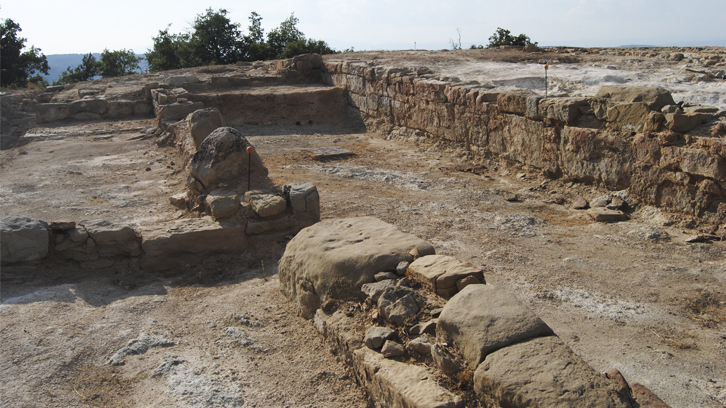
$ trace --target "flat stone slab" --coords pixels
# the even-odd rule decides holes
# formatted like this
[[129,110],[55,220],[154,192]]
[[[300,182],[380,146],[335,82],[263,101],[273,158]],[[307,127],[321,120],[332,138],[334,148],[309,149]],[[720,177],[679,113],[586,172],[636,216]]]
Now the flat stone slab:
[[449,300],[443,309],[437,323],[436,332],[438,341],[452,344],[458,348],[471,366],[476,366],[490,353],[506,346],[540,336],[552,335],[553,331],[527,307],[517,300],[512,293],[491,285],[469,285]]
[[353,363],[359,378],[364,379],[364,385],[371,394],[371,399],[375,401],[385,401],[387,407],[428,408],[459,408],[464,406],[463,400],[458,396],[448,391],[432,379],[433,375],[421,367],[392,360],[386,359],[380,354],[367,348],[362,348],[353,352]]
[[340,159],[356,155],[355,153],[347,149],[338,147],[324,147],[320,148],[301,149],[310,154],[314,160],[325,160]]
[[474,276],[480,283],[484,283],[484,276],[482,270],[476,267],[470,263],[461,261],[451,256],[439,255],[430,255],[419,258],[409,265],[408,270],[412,277],[419,282],[441,296],[447,298],[452,296],[458,292],[456,282],[469,276]]
[[631,407],[630,402],[622,400],[618,392],[618,385],[596,371],[578,356],[557,337],[547,336],[507,347],[492,353],[478,367],[474,376],[474,390],[486,406],[521,407],[601,408]]
[[597,222],[602,222],[606,223],[623,221],[627,220],[627,217],[622,211],[609,209],[600,207],[594,207],[587,210],[588,215]]

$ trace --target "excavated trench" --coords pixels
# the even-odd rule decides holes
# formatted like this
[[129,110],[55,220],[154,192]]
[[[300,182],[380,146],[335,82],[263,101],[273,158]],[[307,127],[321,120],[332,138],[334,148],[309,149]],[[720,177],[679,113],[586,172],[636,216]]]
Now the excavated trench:
[[[138,290],[134,295],[116,295],[117,288],[108,288],[104,291],[120,298],[173,295],[179,299],[170,298],[165,302],[171,306],[165,313],[173,313],[174,307],[183,307],[177,302],[189,300],[185,283],[178,282],[165,289],[157,284],[151,292],[144,282],[149,275],[166,269],[165,276],[172,276],[180,271],[185,280],[217,282],[233,279],[231,269],[248,277],[233,284],[239,290],[241,284],[257,283],[266,289],[277,284],[277,277],[268,278],[277,271],[269,266],[275,257],[280,256],[289,238],[302,228],[315,222],[319,217],[326,218],[338,213],[349,215],[364,215],[378,212],[353,205],[350,210],[342,211],[326,201],[325,194],[336,195],[330,178],[341,177],[324,162],[302,161],[303,165],[295,163],[305,153],[299,149],[301,139],[319,137],[324,144],[332,145],[338,143],[340,134],[352,139],[342,143],[361,158],[366,155],[352,140],[359,138],[353,130],[360,129],[361,118],[369,131],[375,131],[389,138],[392,143],[413,143],[424,147],[436,145],[440,149],[453,149],[465,159],[456,165],[474,169],[470,173],[497,168],[524,171],[536,179],[545,176],[559,186],[583,182],[617,190],[626,190],[627,194],[622,194],[624,204],[606,215],[624,220],[640,206],[651,204],[688,215],[682,225],[701,226],[708,232],[716,232],[725,219],[724,181],[725,163],[720,141],[672,131],[665,117],[659,122],[653,118],[652,110],[649,106],[642,116],[628,116],[628,120],[609,119],[606,100],[606,114],[599,114],[591,108],[593,104],[589,98],[565,98],[549,101],[528,93],[516,92],[501,93],[475,86],[459,86],[433,78],[429,72],[396,67],[382,67],[358,61],[344,61],[326,60],[325,65],[301,66],[303,74],[296,73],[296,61],[277,62],[277,74],[263,80],[244,82],[246,88],[238,89],[228,86],[240,81],[215,79],[233,75],[199,72],[197,81],[165,85],[158,88],[147,86],[148,80],[141,81],[146,99],[129,103],[108,101],[106,107],[87,103],[81,108],[77,102],[62,101],[72,90],[65,89],[55,96],[54,106],[39,107],[38,115],[52,121],[47,129],[61,130],[56,134],[63,134],[62,116],[67,115],[65,120],[106,120],[118,116],[120,107],[126,106],[130,116],[144,116],[138,106],[153,104],[158,115],[156,122],[158,131],[149,128],[149,132],[168,146],[162,164],[170,163],[166,168],[158,169],[149,162],[149,180],[136,176],[138,186],[154,187],[153,178],[184,179],[184,160],[191,156],[188,133],[183,122],[175,122],[197,108],[218,108],[229,126],[237,127],[248,136],[266,161],[265,152],[279,152],[267,144],[293,145],[295,149],[270,160],[283,175],[274,175],[284,181],[276,194],[285,202],[284,210],[271,216],[264,216],[248,199],[236,221],[214,221],[211,217],[188,218],[199,202],[188,196],[180,207],[181,219],[172,219],[168,210],[156,210],[167,214],[130,225],[134,236],[109,239],[99,238],[107,231],[75,219],[82,228],[71,229],[52,228],[49,237],[50,256],[47,267],[37,263],[3,266],[3,281],[18,285],[12,292],[3,294],[4,313],[12,317],[22,312],[11,308],[10,304],[25,304],[37,308],[41,302],[54,301],[69,295],[57,291],[58,285],[44,295],[21,288],[22,284],[28,284],[38,278],[47,284],[49,277],[68,283],[68,276],[73,276],[72,280],[80,280],[91,270],[103,279],[112,279],[125,290],[134,291],[137,284],[147,288]],[[412,367],[423,367],[431,373],[436,387],[443,387],[441,392],[452,392],[464,398],[447,400],[446,404],[477,404],[471,385],[452,384],[446,377],[436,373],[434,364],[424,358],[412,365],[409,373],[399,378],[392,374],[404,368],[378,361],[378,356],[354,352],[360,341],[350,337],[360,335],[361,323],[388,324],[383,320],[370,320],[370,304],[363,310],[354,308],[342,317],[332,309],[324,311],[329,314],[316,324],[344,360],[356,364],[350,375],[358,378],[358,383],[373,387],[369,392],[373,399],[368,403],[378,406],[430,406],[400,396],[419,386],[426,387],[413,378],[421,374]],[[279,309],[245,301],[245,306],[250,312],[245,321],[261,320],[260,327],[236,318],[238,324],[227,320],[222,314],[233,313],[234,307],[210,300],[214,295],[213,285],[202,285],[192,291],[223,312],[210,314],[215,317],[203,321],[204,310],[183,313],[202,313],[200,317],[189,320],[199,332],[205,332],[204,327],[216,328],[219,324],[223,335],[208,333],[199,337],[216,344],[219,352],[213,358],[230,359],[225,368],[237,364],[248,366],[256,357],[271,364],[270,358],[265,357],[271,349],[278,360],[290,353],[270,346],[275,340],[260,328],[260,349],[250,348],[255,341],[244,340],[255,336],[255,328],[267,326],[285,334],[285,325],[301,325],[293,319],[286,318],[284,325],[279,324],[283,310],[295,312],[291,306],[275,306]],[[200,367],[210,393],[205,397],[212,406],[242,406],[247,401],[257,400],[257,406],[268,406],[261,397],[272,395],[250,385],[254,393],[245,395],[213,372],[221,370],[205,363],[203,354],[190,353],[182,358],[164,354],[151,346],[147,362],[137,361],[129,362],[127,369],[114,369],[102,375],[122,376],[132,398],[125,401],[143,401],[145,393],[137,389],[143,383],[145,388],[154,384],[135,377],[153,369],[151,360],[163,362],[154,370],[158,371],[164,364],[183,368],[168,371],[151,377],[168,379],[169,383],[193,383],[192,378]],[[323,186],[315,182],[322,195],[321,208],[298,222],[296,217],[303,213],[294,192],[299,190],[303,201],[310,202],[308,198],[312,191],[309,187],[299,189],[291,181],[301,182],[318,178],[314,175],[322,171],[331,175],[323,179]],[[327,385],[339,390],[346,389],[347,376],[338,365],[330,374],[324,370],[314,374],[310,382],[320,389]],[[81,402],[93,401],[95,394],[102,402],[124,401],[124,392],[89,390],[78,390],[79,381],[74,389]],[[416,178],[412,183],[396,182],[397,178],[412,178],[413,174],[385,171],[379,183],[394,185],[404,189],[412,188],[418,193],[427,182]],[[70,296],[65,302],[75,302],[69,299],[84,299],[89,304],[110,305],[108,300],[99,300],[105,296],[78,283],[78,287],[62,288],[78,295]],[[156,334],[161,340],[166,339],[176,346],[183,343],[189,333],[174,324],[170,323]],[[116,132],[114,137],[128,144],[120,149],[136,148],[150,149],[137,143],[136,134],[145,129],[135,128],[129,132]],[[167,395],[191,406],[200,406],[202,400],[184,396],[184,386],[170,386]],[[184,181],[176,181],[167,186],[149,201],[162,200],[184,188]],[[249,383],[254,375],[267,378],[272,374],[252,369],[246,374],[236,372],[231,368],[226,368],[234,379],[246,378]],[[381,218],[400,226],[416,231],[415,221],[388,215]],[[111,234],[128,235],[121,216],[106,212],[116,229]],[[129,331],[119,337],[124,339],[143,338],[137,327],[131,325]],[[104,351],[119,344],[119,340],[103,335]],[[441,252],[464,257],[469,252],[444,246]],[[347,390],[344,399],[350,407],[362,402]],[[80,343],[75,343],[68,359],[76,359],[83,347]],[[507,197],[507,203],[532,199],[521,192],[519,196]],[[234,302],[232,289],[226,288],[223,302]],[[125,309],[131,311],[138,307],[147,307],[140,303],[126,302]],[[77,231],[88,234],[85,241],[73,241]],[[279,296],[268,293],[263,296],[270,302],[280,302]],[[297,170],[311,179],[301,180],[291,176]],[[395,204],[380,202],[380,206],[390,213]],[[304,400],[295,400],[297,404],[319,398],[308,393]],[[19,327],[14,323],[3,327],[5,334]],[[361,172],[361,176],[344,176],[350,179],[366,180],[370,178]],[[37,276],[37,272],[43,269],[55,272],[47,276]],[[493,273],[495,283],[502,285],[506,280]],[[195,266],[209,275],[195,277]],[[78,131],[66,137],[73,138],[84,137],[83,133]],[[142,325],[145,331],[156,330],[151,323]],[[225,191],[214,193],[220,196],[228,196],[236,192]],[[66,396],[58,399],[64,405],[73,400]],[[165,94],[167,104],[160,104],[159,94]],[[55,142],[55,148],[49,145],[49,150],[60,149],[61,140]],[[240,268],[230,268],[230,261],[239,263]],[[560,332],[560,322],[554,322],[555,332]],[[5,215],[12,214],[6,205],[2,210]],[[65,250],[74,255],[57,257]],[[114,201],[107,196],[95,195],[109,202]],[[211,212],[211,207],[202,205],[201,210]],[[138,163],[140,167],[148,166],[144,159]],[[25,148],[33,155],[32,143]],[[398,337],[400,341],[406,341],[407,335]],[[71,262],[62,268],[57,263]],[[84,370],[89,370],[92,365],[82,365]],[[335,399],[331,396],[329,402],[334,407]],[[8,337],[17,342],[17,334]],[[119,158],[134,161],[132,153],[128,158]],[[57,211],[66,218],[68,212]],[[117,185],[123,185],[119,181],[109,180]],[[347,321],[353,315],[358,321]],[[663,388],[662,383],[655,383],[657,388]],[[245,288],[247,296],[255,296]],[[535,220],[530,228],[537,229]],[[308,74],[310,80],[300,80]],[[285,138],[296,139],[292,144]],[[122,326],[127,324],[115,317]],[[205,190],[202,195],[214,194]],[[28,295],[28,300],[17,300]],[[384,370],[376,376],[383,364]],[[572,342],[563,338],[570,347]],[[286,396],[288,404],[293,400]],[[402,364],[406,361],[393,359]],[[584,222],[579,218],[575,224]],[[468,180],[475,184],[481,181]],[[39,215],[27,214],[42,219]],[[377,195],[369,190],[367,194]],[[389,159],[396,160],[394,154]],[[156,207],[170,205],[165,203]],[[717,259],[715,254],[710,260]],[[396,200],[405,200],[405,196]]]

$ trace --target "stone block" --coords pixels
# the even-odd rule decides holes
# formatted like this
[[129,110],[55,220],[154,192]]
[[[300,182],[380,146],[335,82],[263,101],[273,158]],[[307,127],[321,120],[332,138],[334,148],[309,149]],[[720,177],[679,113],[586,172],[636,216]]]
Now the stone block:
[[453,296],[458,290],[456,286],[456,282],[468,276],[473,276],[482,284],[485,280],[482,270],[469,263],[461,261],[453,257],[441,255],[430,255],[419,258],[409,265],[408,270],[412,278],[441,296],[448,297]]
[[553,334],[552,330],[528,308],[516,299],[513,294],[503,289],[489,285],[469,285],[450,300],[443,309],[438,321],[436,331],[438,341],[452,344],[459,349],[469,365],[476,366],[490,353],[507,346],[533,338]]
[[283,197],[275,193],[271,192],[256,190],[245,192],[245,202],[250,204],[252,209],[262,218],[267,218],[276,216],[284,212],[287,207],[287,202]]
[[576,355],[558,337],[550,336],[535,339],[501,349],[490,354],[486,358],[477,368],[474,377],[474,389],[477,395],[487,406],[518,407],[605,408],[631,408],[630,402],[619,394],[617,385],[611,382]]
[[4,264],[8,264],[21,262],[38,260],[47,257],[49,246],[49,237],[48,226],[46,222],[22,216],[7,216],[5,217],[0,217],[0,261]]

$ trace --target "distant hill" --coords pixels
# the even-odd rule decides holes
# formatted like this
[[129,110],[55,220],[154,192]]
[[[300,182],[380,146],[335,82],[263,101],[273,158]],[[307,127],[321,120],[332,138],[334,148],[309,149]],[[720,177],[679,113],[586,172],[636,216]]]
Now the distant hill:
[[[51,55],[46,55],[50,68],[48,75],[43,75],[50,85],[51,84],[60,77],[61,73],[69,67],[74,68],[80,64],[81,64],[84,54],[55,54]],[[148,64],[144,58],[139,64],[142,72],[148,68]],[[100,53],[92,53],[97,60],[100,58]],[[144,57],[144,54],[137,54],[137,57]]]

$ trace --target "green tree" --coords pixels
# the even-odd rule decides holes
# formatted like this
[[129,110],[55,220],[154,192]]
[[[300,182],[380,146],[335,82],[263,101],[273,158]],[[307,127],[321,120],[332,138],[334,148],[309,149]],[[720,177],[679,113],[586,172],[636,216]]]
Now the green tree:
[[137,57],[132,50],[127,50],[125,49],[113,51],[106,49],[101,54],[100,59],[97,63],[98,74],[105,78],[110,77],[115,77],[134,74],[140,70],[139,63],[142,59],[141,57]]
[[158,36],[152,38],[154,44],[152,50],[148,50],[145,56],[151,72],[185,68],[199,65],[192,54],[192,50],[189,41],[190,35],[185,33],[179,34],[170,34],[169,29],[171,24],[164,30],[160,30]]
[[63,72],[57,80],[52,83],[55,85],[69,84],[73,83],[91,80],[98,75],[98,63],[94,55],[90,53],[83,56],[81,64],[72,69],[70,66]]
[[283,58],[290,58],[302,54],[309,53],[328,54],[332,54],[336,52],[334,49],[330,48],[326,42],[321,40],[307,39],[301,39],[287,44],[281,56]]
[[201,65],[222,64],[231,64],[236,62],[240,56],[240,52],[239,45],[242,40],[242,38],[238,23],[232,23],[230,19],[226,17],[227,12],[224,8],[215,11],[211,8],[207,8],[206,14],[198,15],[195,19],[193,26],[193,31],[189,41],[192,55]]
[[9,18],[0,24],[0,64],[1,68],[0,77],[0,85],[5,86],[26,86],[28,82],[42,84],[47,84],[40,74],[47,74],[50,68],[48,64],[47,59],[40,49],[33,46],[25,52],[21,52],[25,46],[26,38],[18,37],[18,33],[22,30],[19,25]]
[[306,39],[305,38],[304,34],[296,27],[299,21],[292,12],[290,17],[283,21],[278,28],[273,29],[267,36],[267,43],[271,51],[271,58],[283,58],[282,54],[285,50],[287,44]]
[[512,36],[510,30],[508,30],[498,27],[496,31],[489,39],[489,43],[486,48],[490,48],[497,47],[503,45],[525,46],[529,44],[537,45],[537,41],[533,43],[529,37],[524,34],[521,34],[517,36]]

